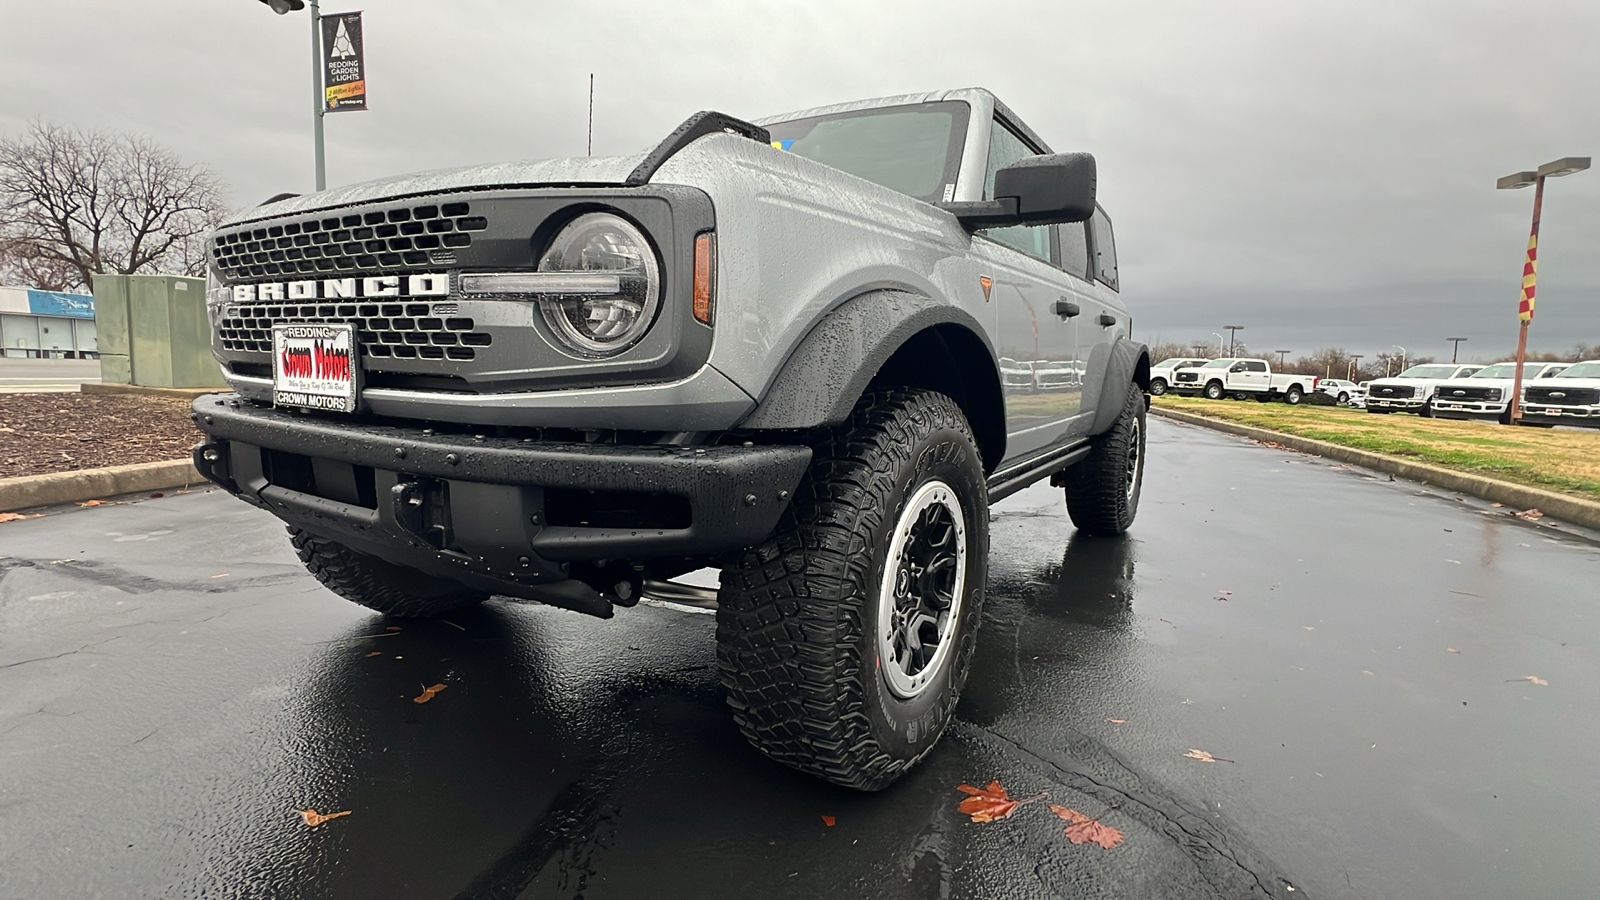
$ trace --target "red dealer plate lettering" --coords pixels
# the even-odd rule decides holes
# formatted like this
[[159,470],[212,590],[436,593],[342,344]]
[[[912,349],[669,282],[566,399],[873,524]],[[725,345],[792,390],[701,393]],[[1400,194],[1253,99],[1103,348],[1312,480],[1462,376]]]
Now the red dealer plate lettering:
[[350,324],[317,324],[313,325],[278,325],[273,328],[274,405],[351,413],[356,411],[360,368],[354,326]]

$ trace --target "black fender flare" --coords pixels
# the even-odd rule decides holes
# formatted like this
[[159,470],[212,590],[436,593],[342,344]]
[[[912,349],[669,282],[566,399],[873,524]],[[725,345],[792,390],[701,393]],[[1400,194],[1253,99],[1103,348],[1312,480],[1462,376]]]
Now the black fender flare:
[[806,429],[844,422],[873,378],[906,341],[929,327],[947,324],[960,326],[978,338],[989,352],[990,366],[994,365],[993,345],[977,320],[960,307],[902,290],[883,289],[867,292],[842,303],[821,319],[792,351],[754,411],[740,425],[751,429]]
[[[1087,367],[1088,372],[1104,371],[1104,379],[1098,386],[1086,385],[1086,394],[1098,397],[1094,420],[1089,435],[1099,435],[1110,429],[1120,414],[1127,399],[1127,385],[1137,383],[1142,390],[1149,391],[1150,365],[1148,346],[1119,337],[1114,344],[1100,344],[1091,352]],[[1108,357],[1103,367],[1098,364],[1103,357]]]

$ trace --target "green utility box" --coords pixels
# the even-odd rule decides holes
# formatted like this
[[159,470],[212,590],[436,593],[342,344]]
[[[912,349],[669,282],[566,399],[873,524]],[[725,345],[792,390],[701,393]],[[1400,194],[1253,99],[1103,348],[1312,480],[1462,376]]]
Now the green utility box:
[[131,383],[129,332],[128,282],[127,276],[96,274],[93,279],[94,313],[100,356],[101,379],[103,383]]
[[210,325],[206,309],[203,279],[164,275],[96,275],[94,285],[96,297],[96,321],[102,352],[102,380],[152,387],[200,388],[226,386],[211,350]]

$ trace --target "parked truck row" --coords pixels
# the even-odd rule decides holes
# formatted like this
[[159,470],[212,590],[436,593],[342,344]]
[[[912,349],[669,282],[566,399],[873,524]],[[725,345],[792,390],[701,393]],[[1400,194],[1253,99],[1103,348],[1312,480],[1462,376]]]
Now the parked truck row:
[[1212,360],[1167,360],[1151,369],[1151,394],[1172,392],[1182,395],[1198,395],[1214,400],[1229,397],[1240,399],[1253,397],[1263,402],[1280,399],[1291,405],[1297,405],[1318,388],[1319,378],[1295,373],[1274,373],[1269,362],[1264,359],[1230,357]]

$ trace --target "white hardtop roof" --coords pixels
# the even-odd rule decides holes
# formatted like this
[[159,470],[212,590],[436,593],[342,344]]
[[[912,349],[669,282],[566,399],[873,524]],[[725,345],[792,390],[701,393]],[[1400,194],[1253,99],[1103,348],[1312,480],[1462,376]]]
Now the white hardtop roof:
[[978,86],[940,91],[898,95],[834,104],[796,111],[754,120],[753,124],[766,125],[787,121],[855,111],[954,100],[966,101],[979,114],[988,114],[991,110],[998,113],[1031,140],[1045,153],[1053,152],[1048,144],[989,90]]

